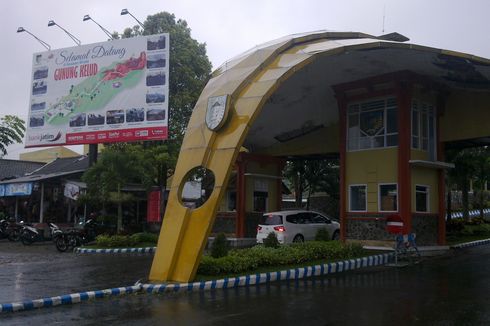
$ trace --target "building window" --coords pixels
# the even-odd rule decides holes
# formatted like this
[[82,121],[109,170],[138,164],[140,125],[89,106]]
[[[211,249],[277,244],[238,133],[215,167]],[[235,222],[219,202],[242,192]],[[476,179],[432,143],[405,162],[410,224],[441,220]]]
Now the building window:
[[347,146],[349,151],[362,150],[376,148],[389,147],[398,146],[398,140],[397,109],[395,98],[373,100],[355,104],[349,105],[348,109],[347,126]]
[[227,210],[230,211],[236,211],[236,191],[229,191],[228,194]]
[[417,185],[415,190],[416,192],[415,196],[416,206],[416,212],[428,212],[429,210],[429,186]]
[[365,212],[367,209],[367,198],[366,194],[367,190],[367,186],[365,185],[350,185],[349,188],[349,210],[352,211],[358,211]]
[[397,184],[379,184],[379,199],[378,203],[379,207],[379,211],[384,212],[394,212],[398,211],[398,203],[397,188]]
[[258,191],[254,191],[254,206],[253,210],[256,212],[266,212],[267,210],[268,192]]
[[412,148],[429,152],[429,160],[436,160],[436,146],[435,142],[436,138],[435,136],[436,128],[435,110],[433,106],[426,103],[415,100],[412,103]]

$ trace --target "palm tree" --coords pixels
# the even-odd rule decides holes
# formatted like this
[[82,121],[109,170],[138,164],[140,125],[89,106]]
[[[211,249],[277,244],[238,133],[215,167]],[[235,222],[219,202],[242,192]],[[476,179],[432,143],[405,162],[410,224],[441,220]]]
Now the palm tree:
[[10,115],[6,115],[0,119],[0,158],[7,154],[7,147],[15,143],[22,143],[23,138],[25,129],[24,121],[16,116]]

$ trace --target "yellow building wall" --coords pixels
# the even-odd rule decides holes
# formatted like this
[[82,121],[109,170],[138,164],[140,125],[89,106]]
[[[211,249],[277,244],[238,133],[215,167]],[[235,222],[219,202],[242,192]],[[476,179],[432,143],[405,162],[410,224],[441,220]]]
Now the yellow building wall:
[[[89,144],[84,144],[83,147],[83,151],[84,155],[88,155],[89,151]],[[97,151],[98,153],[102,152],[102,151],[104,148],[105,147],[104,144],[100,143],[101,144],[96,144],[98,145],[97,147]]]
[[[283,194],[278,193],[277,184],[278,184],[277,179],[257,176],[250,175],[252,176],[245,176],[246,190],[246,203],[245,212],[253,212],[254,196],[255,186],[255,182],[258,181],[264,182],[267,186],[268,192],[267,207],[267,211],[273,211],[278,210],[277,203],[277,196]],[[267,175],[268,176],[277,176],[277,164],[262,164],[255,162],[251,162],[247,164],[247,169],[246,173]]]
[[420,185],[429,186],[429,213],[438,213],[439,210],[438,205],[439,192],[438,185],[438,170],[434,169],[419,167],[413,167],[411,173],[412,184],[411,187],[412,188],[411,193],[412,193],[411,198],[412,198],[411,202],[412,212],[416,212],[415,194],[415,189],[416,185]]
[[490,94],[481,92],[452,91],[446,102],[446,107],[444,112],[439,121],[441,129],[441,141],[445,142],[490,136]]
[[82,155],[78,153],[67,148],[62,146],[54,147],[19,154],[19,159],[21,160],[39,162],[43,162],[47,163],[52,161],[58,158],[63,158],[76,157]]
[[429,156],[428,151],[418,150],[411,149],[411,160],[429,160]]
[[347,210],[349,211],[348,203],[349,193],[349,185],[356,184],[367,184],[367,212],[378,212],[378,183],[397,183],[398,175],[397,169],[398,155],[398,148],[387,148],[385,149],[378,149],[348,152],[346,154],[346,186]]

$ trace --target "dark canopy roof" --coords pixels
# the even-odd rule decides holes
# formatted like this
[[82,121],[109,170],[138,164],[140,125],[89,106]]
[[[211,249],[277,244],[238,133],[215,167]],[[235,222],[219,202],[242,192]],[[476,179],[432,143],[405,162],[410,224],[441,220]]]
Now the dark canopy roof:
[[37,169],[41,168],[45,163],[41,162],[37,162],[18,160],[4,159],[0,159],[0,181],[5,180],[22,177],[28,173],[30,173]]

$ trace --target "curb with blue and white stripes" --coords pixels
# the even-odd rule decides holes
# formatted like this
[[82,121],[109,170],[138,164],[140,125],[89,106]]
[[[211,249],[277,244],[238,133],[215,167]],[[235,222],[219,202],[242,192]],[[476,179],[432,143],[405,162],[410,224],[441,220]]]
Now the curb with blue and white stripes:
[[323,264],[274,272],[259,273],[250,275],[227,278],[217,280],[186,283],[148,284],[142,284],[143,291],[150,293],[176,292],[185,291],[197,291],[232,288],[262,284],[277,281],[286,281],[303,279],[315,276],[320,276],[343,272],[362,268],[383,265],[388,263],[394,255],[393,253],[382,254],[355,259]]
[[138,282],[133,286],[116,288],[94,291],[83,292],[34,300],[28,300],[21,302],[0,304],[0,313],[5,312],[14,312],[61,305],[78,303],[92,299],[115,296],[138,292],[155,293],[189,291],[199,291],[243,287],[279,281],[306,279],[310,277],[326,275],[343,272],[368,267],[383,265],[388,263],[393,256],[393,252],[384,254],[376,255],[361,258],[305,267],[273,272],[261,273],[217,280],[186,283],[146,284],[142,284]]
[[451,248],[459,249],[463,248],[474,247],[476,246],[490,244],[490,239],[485,239],[481,240],[478,240],[465,243],[463,243],[451,246]]
[[118,254],[139,253],[153,253],[156,251],[156,247],[133,248],[126,248],[104,249],[94,249],[82,248],[76,247],[78,248],[75,248],[74,252],[80,254]]
[[64,295],[33,300],[28,300],[21,302],[0,304],[0,312],[15,312],[27,310],[31,310],[37,308],[51,307],[61,305],[65,305],[78,303],[92,299],[105,297],[118,296],[126,294],[141,292],[142,288],[141,284],[138,283],[133,286],[115,288],[100,290],[75,293]]

